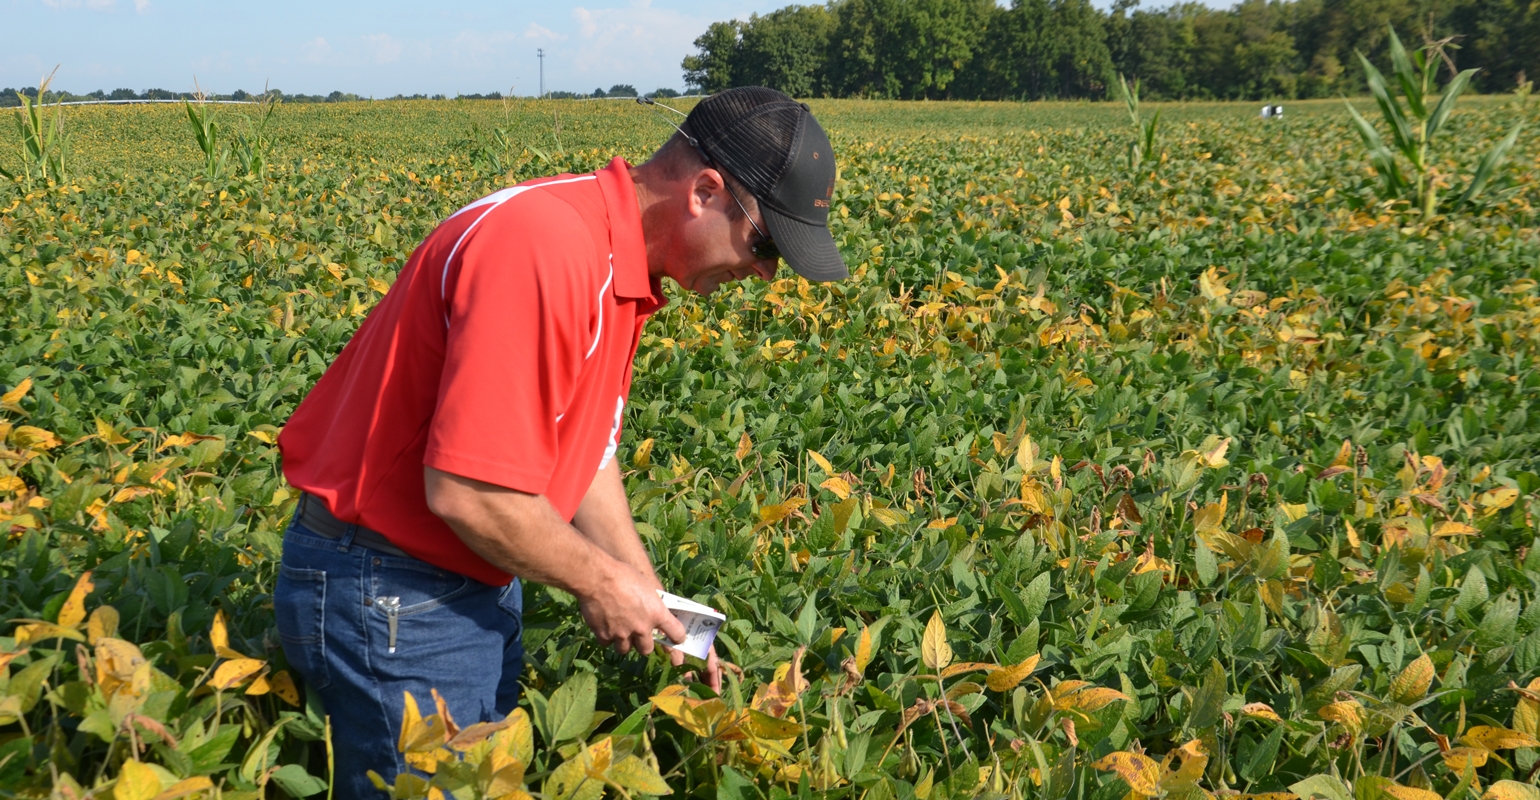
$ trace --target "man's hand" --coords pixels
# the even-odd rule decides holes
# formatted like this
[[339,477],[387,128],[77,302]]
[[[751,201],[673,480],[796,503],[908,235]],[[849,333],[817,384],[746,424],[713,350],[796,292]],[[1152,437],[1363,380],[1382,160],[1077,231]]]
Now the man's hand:
[[667,610],[656,592],[660,585],[648,566],[644,573],[633,562],[648,563],[639,542],[628,548],[615,543],[627,544],[622,536],[597,542],[560,518],[545,498],[481,482],[425,467],[425,484],[429,508],[447,523],[468,547],[504,572],[567,591],[578,598],[582,615],[601,643],[614,645],[623,655],[633,649],[649,655],[654,647],[653,630],[661,631],[673,641],[683,641],[685,626]]
[[[722,673],[721,663],[713,646],[709,652],[706,661],[706,673],[703,681],[715,692],[720,694],[722,683],[721,677]],[[686,654],[663,644],[663,649],[669,654],[672,666],[679,667],[684,665]],[[684,680],[691,681],[698,679],[692,670],[684,675]]]
[[645,577],[625,565],[617,565],[615,576],[595,584],[595,590],[579,597],[579,608],[586,622],[602,645],[614,645],[622,656],[634,649],[645,655],[651,654],[655,644],[653,630],[661,631],[669,641],[682,642],[686,634],[685,626],[666,608],[656,591],[655,580],[650,575]]

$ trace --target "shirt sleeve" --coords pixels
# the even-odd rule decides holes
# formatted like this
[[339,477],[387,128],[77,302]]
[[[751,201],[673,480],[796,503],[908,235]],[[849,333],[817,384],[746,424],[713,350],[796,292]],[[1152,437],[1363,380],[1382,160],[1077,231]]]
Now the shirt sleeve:
[[595,252],[589,231],[575,211],[559,203],[520,203],[518,207],[496,209],[466,236],[462,251],[449,266],[448,327],[438,399],[424,457],[425,465],[460,476],[534,494],[545,494],[559,457],[557,424],[575,394],[578,377],[594,330],[598,284],[594,277]]

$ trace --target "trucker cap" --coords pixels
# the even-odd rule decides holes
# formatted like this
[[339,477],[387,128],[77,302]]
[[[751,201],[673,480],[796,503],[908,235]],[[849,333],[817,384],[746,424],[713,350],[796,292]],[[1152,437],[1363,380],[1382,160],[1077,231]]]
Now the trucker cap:
[[849,274],[827,225],[837,170],[830,140],[807,106],[778,91],[762,87],[741,87],[720,92],[701,101],[690,112],[680,127],[707,160],[726,170],[756,198],[777,249],[795,272],[816,282],[847,278]]

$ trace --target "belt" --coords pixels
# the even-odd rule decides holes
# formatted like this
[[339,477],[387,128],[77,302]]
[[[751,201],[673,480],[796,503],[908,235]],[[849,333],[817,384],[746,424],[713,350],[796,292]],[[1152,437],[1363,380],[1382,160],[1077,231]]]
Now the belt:
[[363,526],[345,522],[335,517],[326,507],[324,502],[308,493],[301,493],[295,520],[312,532],[325,538],[342,540],[352,531],[352,543],[393,556],[410,558],[414,557],[393,544],[383,534]]

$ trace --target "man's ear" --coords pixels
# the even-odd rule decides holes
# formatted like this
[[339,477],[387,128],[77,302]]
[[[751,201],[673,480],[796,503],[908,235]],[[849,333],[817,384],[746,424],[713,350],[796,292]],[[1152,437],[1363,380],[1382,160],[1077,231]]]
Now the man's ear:
[[688,213],[693,217],[700,217],[714,204],[718,202],[725,192],[725,184],[720,173],[713,168],[705,167],[696,172],[690,182]]

